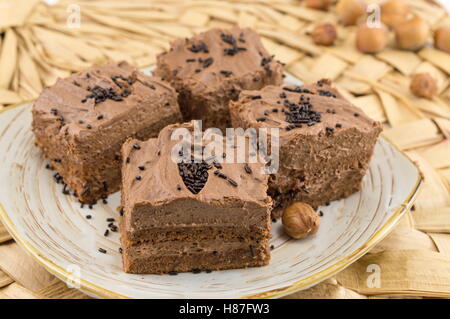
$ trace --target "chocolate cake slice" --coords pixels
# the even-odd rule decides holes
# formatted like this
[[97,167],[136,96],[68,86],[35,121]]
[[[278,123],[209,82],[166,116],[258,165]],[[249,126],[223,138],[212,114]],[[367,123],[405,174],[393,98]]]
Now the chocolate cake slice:
[[122,149],[122,205],[123,215],[120,228],[124,271],[131,273],[162,273],[239,268],[265,265],[269,262],[270,254],[268,247],[271,225],[270,220],[271,200],[267,193],[267,175],[262,170],[263,163],[219,163],[224,159],[222,154],[205,159],[192,156],[178,163],[174,161],[173,154],[185,155],[187,148],[177,148],[178,140],[172,140],[172,135],[180,127],[192,132],[192,123],[176,125],[169,125],[161,131],[157,139],[150,139],[144,142],[134,139],[127,140]]
[[173,42],[170,51],[160,54],[157,59],[157,67],[155,74],[169,80],[179,94],[179,102],[184,120],[199,119],[203,120],[203,127],[217,127],[223,129],[230,126],[228,107],[229,100],[237,100],[240,90],[256,90],[270,84],[278,85],[282,83],[283,68],[264,48],[258,36],[253,30],[235,27],[229,30],[213,29],[199,34],[189,39],[180,39]]
[[[268,86],[258,91],[243,91],[240,95],[239,100],[231,103],[230,110],[233,127],[256,127],[279,128],[280,140],[279,168],[277,173],[271,175],[269,182],[269,193],[275,202],[275,216],[285,206],[294,201],[300,201],[316,206],[348,196],[361,189],[361,181],[367,170],[377,138],[382,129],[381,124],[371,119],[360,109],[348,102],[333,88],[329,80],[321,80],[312,85],[297,87],[287,85],[277,86]],[[259,99],[253,98],[260,95]]]
[[[33,105],[33,129],[37,144],[56,170],[56,178],[68,186],[83,203],[92,203],[108,194],[120,189],[120,149],[123,143],[128,137],[147,138],[156,136],[161,129],[168,124],[178,122],[181,118],[175,90],[167,83],[156,77],[149,77],[139,72],[125,62],[121,62],[92,67],[82,72],[77,73],[66,79],[60,79],[51,87],[45,89]],[[63,190],[67,192],[66,185]]]

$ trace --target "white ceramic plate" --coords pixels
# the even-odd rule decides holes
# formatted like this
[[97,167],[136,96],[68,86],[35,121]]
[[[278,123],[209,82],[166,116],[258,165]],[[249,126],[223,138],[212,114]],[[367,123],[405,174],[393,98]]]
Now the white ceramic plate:
[[[119,250],[119,233],[114,233],[107,237],[102,236],[107,226],[106,217],[118,218],[119,193],[110,196],[107,204],[98,204],[91,211],[88,207],[82,208],[75,197],[61,194],[62,186],[55,183],[52,177],[53,172],[45,169],[46,162],[33,142],[34,138],[31,129],[31,103],[7,109],[0,114],[0,178],[1,182],[0,201],[0,214],[2,221],[18,243],[49,271],[64,280],[68,280],[90,295],[101,297],[157,298],[200,298],[279,297],[316,284],[343,269],[362,256],[389,232],[400,218],[411,206],[422,180],[419,172],[412,162],[385,140],[379,138],[369,170],[363,181],[362,191],[328,206],[320,208],[324,214],[318,235],[302,240],[291,240],[284,235],[280,222],[274,223],[272,243],[275,247],[270,264],[264,267],[221,271],[200,274],[182,273],[177,276],[161,275],[133,275],[122,272]],[[104,254],[98,252],[99,247],[107,249],[108,253]],[[288,75],[285,81],[299,83]],[[94,217],[89,220],[84,217],[89,214]]]

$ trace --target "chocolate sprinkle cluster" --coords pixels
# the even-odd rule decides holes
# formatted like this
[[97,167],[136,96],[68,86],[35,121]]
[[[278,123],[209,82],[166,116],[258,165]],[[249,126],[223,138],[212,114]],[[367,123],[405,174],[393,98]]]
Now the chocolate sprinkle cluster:
[[188,190],[194,194],[198,194],[202,190],[206,183],[208,179],[209,175],[208,170],[212,168],[211,165],[204,161],[198,163],[193,161],[193,157],[190,162],[182,162],[178,163],[178,167],[180,176],[181,176],[184,183]]
[[304,123],[311,126],[321,121],[321,114],[318,112],[313,110],[309,98],[301,95],[298,103],[293,103],[286,100],[284,101],[284,105],[288,107],[289,111],[285,111],[286,117],[286,121],[290,123],[299,124]]
[[[224,54],[226,55],[233,56],[241,51],[243,51],[248,50],[244,47],[239,47],[235,38],[231,35],[222,33],[220,36],[223,42],[224,42],[232,46],[231,48],[225,48],[224,50]],[[240,39],[238,40],[241,42],[245,42],[241,35]]]
[[270,63],[272,62],[274,56],[269,56],[271,57],[263,57],[261,61],[261,65],[264,69],[267,75],[270,76],[272,75],[272,71],[270,67]]
[[321,89],[317,91],[320,96],[330,97],[335,98],[337,97],[335,94],[330,91],[326,90],[321,90]]
[[290,92],[296,93],[300,93],[311,94],[311,91],[309,89],[299,86],[297,86],[293,88],[289,87],[283,87],[283,90]]
[[126,84],[131,85],[137,80],[132,77],[127,78],[121,75],[111,76],[112,81],[123,91],[117,93],[112,87],[106,88],[101,87],[97,85],[93,87],[87,87],[87,90],[92,93],[86,95],[86,97],[80,102],[85,103],[89,99],[93,98],[96,104],[103,102],[108,99],[116,101],[123,101],[123,98],[129,96],[131,93],[130,89],[126,87]]
[[209,53],[209,50],[207,46],[204,42],[201,42],[197,44],[192,44],[192,46],[188,48],[191,52],[196,53],[200,52]]

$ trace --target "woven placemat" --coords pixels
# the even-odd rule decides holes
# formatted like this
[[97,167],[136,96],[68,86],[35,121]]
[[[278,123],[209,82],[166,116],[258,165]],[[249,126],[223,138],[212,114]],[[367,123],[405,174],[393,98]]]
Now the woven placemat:
[[[158,1],[138,0],[127,2],[113,0],[101,1],[62,1],[50,7],[37,0],[10,0],[0,12],[0,74],[0,107],[36,98],[43,87],[50,85],[59,77],[64,77],[93,63],[101,63],[108,59],[126,60],[140,68],[154,63],[156,54],[168,48],[168,43],[176,37],[189,37],[194,33],[213,27],[229,27],[235,24],[255,28],[262,37],[266,48],[287,65],[286,69],[306,83],[325,77],[333,79],[341,93],[372,117],[385,123],[384,134],[417,163],[425,178],[425,183],[412,211],[406,215],[392,233],[360,260],[336,276],[308,290],[292,294],[288,298],[450,297],[450,89],[449,85],[450,55],[428,46],[418,52],[398,51],[392,41],[387,49],[375,55],[364,55],[354,48],[356,26],[344,27],[338,24],[334,5],[327,12],[306,8],[303,1],[291,0],[225,1],[186,1],[172,0]],[[72,289],[48,273],[22,251],[0,223],[0,298],[88,298],[79,291]],[[445,10],[434,3],[422,0],[409,0],[409,5],[413,14],[423,17],[434,29],[441,25],[450,25],[450,19]],[[437,79],[439,95],[430,100],[417,98],[408,91],[410,74],[427,71]],[[307,33],[319,22],[330,22],[338,25],[338,42],[332,47],[315,46]],[[365,1],[376,4],[381,1]]]

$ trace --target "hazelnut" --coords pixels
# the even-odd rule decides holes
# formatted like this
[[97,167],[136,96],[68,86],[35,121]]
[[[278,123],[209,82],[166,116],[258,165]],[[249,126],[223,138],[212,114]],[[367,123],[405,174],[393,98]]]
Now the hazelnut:
[[390,27],[395,27],[396,24],[405,20],[409,12],[409,7],[404,0],[388,0],[381,5],[381,19],[384,24]]
[[284,210],[282,217],[282,221],[285,232],[291,237],[297,239],[303,238],[309,235],[315,234],[318,230],[320,223],[320,218],[310,205],[298,202],[291,205]]
[[383,25],[379,27],[370,27],[365,24],[361,24],[358,28],[356,35],[356,45],[359,50],[364,53],[375,53],[379,52],[385,48],[387,44],[388,39],[388,35],[387,28]]
[[356,25],[358,21],[365,13],[366,7],[365,3],[361,0],[340,0],[336,7],[337,14],[341,22],[345,25]]
[[313,9],[324,10],[328,9],[333,0],[306,0],[305,2],[306,6]]
[[316,26],[313,31],[312,30],[311,36],[315,44],[320,45],[329,46],[333,44],[337,37],[337,33],[335,28],[332,24],[328,23],[324,23],[326,24],[321,24]]
[[410,84],[410,89],[413,94],[419,97],[430,99],[437,94],[438,89],[436,80],[428,73],[417,73],[412,76]]
[[450,27],[446,26],[448,27],[441,27],[436,30],[434,34],[435,47],[439,49],[448,53],[450,53]]
[[430,28],[426,21],[419,17],[415,17],[411,19],[397,24],[395,28],[396,41],[399,48],[409,50],[416,50],[421,48],[425,43],[430,33]]

